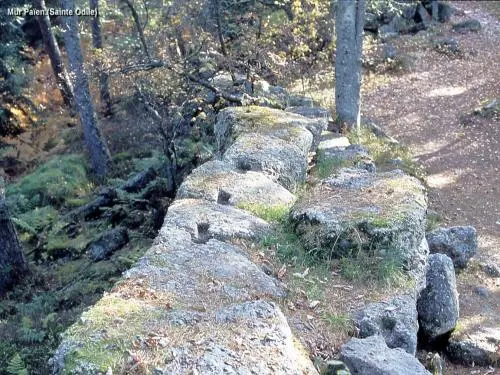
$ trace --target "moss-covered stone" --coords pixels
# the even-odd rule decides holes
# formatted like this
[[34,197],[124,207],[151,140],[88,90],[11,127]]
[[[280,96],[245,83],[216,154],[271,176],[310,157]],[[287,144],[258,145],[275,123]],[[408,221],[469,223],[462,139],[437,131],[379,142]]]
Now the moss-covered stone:
[[305,154],[309,152],[313,144],[313,133],[319,133],[316,129],[326,126],[318,120],[308,118],[295,114],[265,107],[247,106],[249,107],[234,107],[225,109],[219,113],[214,129],[217,139],[219,149],[222,153],[239,135],[249,133],[256,133],[264,135],[273,136],[288,142],[296,146]]
[[380,173],[371,173],[356,169],[344,169],[329,179],[324,180],[292,208],[291,218],[295,223],[295,229],[308,249],[329,258],[352,257],[361,251],[370,256],[381,257],[390,254],[400,258],[407,270],[417,268],[423,260],[420,250],[421,243],[424,237],[426,204],[425,190],[418,180],[399,171]]
[[228,163],[216,160],[212,160],[199,167],[189,176],[186,179],[179,188],[177,194],[177,198],[197,198],[240,207],[257,205],[266,207],[275,205],[290,206],[295,200],[294,195],[267,176],[262,173],[250,171],[245,172]]

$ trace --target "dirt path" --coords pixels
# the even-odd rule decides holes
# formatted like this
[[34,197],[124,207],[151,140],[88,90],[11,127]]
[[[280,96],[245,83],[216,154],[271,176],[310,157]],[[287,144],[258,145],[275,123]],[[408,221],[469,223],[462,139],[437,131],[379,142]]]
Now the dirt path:
[[[475,226],[479,235],[479,249],[476,258],[481,261],[491,260],[500,265],[500,122],[497,117],[489,119],[470,114],[482,101],[500,97],[500,20],[484,11],[478,2],[454,2],[458,12],[453,18],[452,23],[472,18],[479,20],[484,28],[478,33],[459,34],[451,31],[451,23],[440,25],[427,35],[403,37],[393,42],[400,52],[411,57],[415,64],[408,72],[394,77],[389,83],[363,96],[364,114],[385,126],[391,135],[410,147],[417,160],[426,168],[430,207],[442,216],[444,225],[461,225],[466,224]],[[472,266],[465,272],[458,275],[462,324],[468,329],[474,329],[479,324],[498,328],[500,320],[500,279],[489,278],[477,267]],[[452,38],[457,40],[463,53],[462,57],[449,57],[435,50],[429,38],[433,39]],[[471,369],[449,366],[445,374],[456,374],[485,373]],[[488,297],[481,297],[474,291],[477,286],[486,286],[489,291]]]

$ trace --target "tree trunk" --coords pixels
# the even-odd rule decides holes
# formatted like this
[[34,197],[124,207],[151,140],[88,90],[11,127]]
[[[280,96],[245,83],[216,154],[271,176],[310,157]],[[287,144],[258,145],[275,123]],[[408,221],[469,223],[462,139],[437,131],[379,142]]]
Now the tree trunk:
[[360,93],[362,73],[361,68],[361,63],[363,35],[365,4],[365,0],[352,0],[347,1],[337,1],[336,22],[335,26],[336,30],[337,38],[335,66],[335,92],[337,121],[351,128],[355,127],[359,130],[360,122]]
[[[73,88],[63,62],[59,48],[53,32],[52,32],[50,19],[48,15],[44,15],[42,16],[37,16],[37,20],[40,28],[46,51],[48,53],[53,71],[65,105],[72,109],[74,106]],[[34,7],[46,11],[45,0],[34,0],[33,2]]]
[[228,65],[228,69],[230,73],[233,83],[237,82],[236,81],[236,77],[231,66],[231,62],[229,61],[229,57],[226,46],[223,34],[221,16],[220,5],[219,0],[214,0],[215,14],[216,19],[217,31],[218,36],[222,54],[227,61]]
[[29,272],[27,263],[24,257],[21,246],[14,227],[12,223],[8,209],[6,205],[4,193],[4,185],[3,180],[0,176],[0,296],[4,295],[7,290],[18,282]]
[[[101,24],[99,14],[99,0],[89,0],[90,9],[97,11],[97,17],[92,17],[92,33],[93,47],[96,49],[103,49],[101,29]],[[101,102],[104,107],[105,115],[112,115],[112,109],[111,96],[109,90],[109,75],[104,72],[100,72],[99,77],[99,82],[100,96]]]
[[151,57],[144,34],[143,26],[141,26],[140,19],[138,14],[135,8],[132,3],[128,0],[122,0],[128,7],[132,14],[137,30],[143,49],[144,52],[149,62],[150,60],[151,62]]
[[[90,157],[92,170],[97,176],[102,177],[106,175],[108,171],[111,159],[108,147],[101,133],[97,117],[94,108],[89,88],[88,78],[84,68],[83,59],[78,28],[78,17],[74,16],[62,16],[64,31],[64,36],[69,65],[72,74],[76,106],[78,111],[83,128],[85,143]],[[61,0],[61,5],[63,9],[72,9],[74,12],[74,0]]]

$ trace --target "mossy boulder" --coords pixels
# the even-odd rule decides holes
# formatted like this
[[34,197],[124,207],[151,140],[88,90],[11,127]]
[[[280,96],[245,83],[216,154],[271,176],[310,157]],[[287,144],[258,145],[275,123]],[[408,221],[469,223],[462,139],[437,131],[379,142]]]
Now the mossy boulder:
[[292,144],[299,148],[305,156],[311,150],[313,143],[313,137],[319,137],[322,130],[326,128],[326,124],[319,119],[310,119],[297,114],[264,107],[249,106],[247,107],[237,107],[227,108],[220,112],[217,118],[214,130],[217,140],[219,151],[224,152],[239,135],[243,134],[254,133],[276,137]]
[[196,198],[236,206],[252,204],[253,205],[276,206],[274,205],[290,206],[295,200],[294,195],[273,180],[262,173],[250,171],[245,171],[239,170],[234,166],[222,161],[214,160],[206,163],[194,170],[190,176],[188,176],[179,188],[177,194],[177,198]]
[[322,181],[293,206],[290,217],[295,224],[295,230],[308,250],[330,258],[352,257],[361,251],[370,256],[384,256],[390,254],[401,259],[406,270],[421,269],[425,261],[426,253],[421,245],[424,235],[427,202],[424,188],[418,180],[399,171],[380,173],[370,173],[364,170],[347,168],[341,170],[330,178]]
[[[318,375],[301,345],[295,341],[284,316],[276,304],[263,301],[251,301],[229,305],[211,312],[199,313],[200,319],[181,326],[174,326],[169,323],[170,311],[156,303],[115,295],[104,296],[97,305],[82,316],[81,322],[74,325],[65,335],[64,340],[52,361],[54,374],[67,374],[128,373],[139,366],[143,373],[166,374],[189,374],[194,367],[202,374],[213,375],[224,373],[242,373],[306,375]],[[241,348],[251,348],[251,350],[238,350]]]

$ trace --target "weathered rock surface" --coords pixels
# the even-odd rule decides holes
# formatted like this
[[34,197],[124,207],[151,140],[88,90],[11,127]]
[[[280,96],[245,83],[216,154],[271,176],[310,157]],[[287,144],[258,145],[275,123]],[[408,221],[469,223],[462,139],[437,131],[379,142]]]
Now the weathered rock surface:
[[333,138],[320,142],[318,149],[321,157],[327,159],[335,159],[346,167],[349,166],[354,166],[358,168],[366,170],[369,172],[376,172],[376,167],[365,146],[357,144],[342,146],[344,137],[339,138]]
[[219,151],[224,152],[240,134],[256,133],[263,135],[276,137],[296,146],[306,155],[311,150],[313,143],[313,139],[319,138],[322,130],[326,129],[326,123],[320,119],[313,119],[292,113],[269,108],[250,106],[248,107],[235,107],[227,108],[219,113],[214,129],[216,135]]
[[299,148],[279,138],[253,133],[239,136],[224,154],[222,160],[244,171],[254,171],[261,172],[269,176],[276,181],[289,190],[293,190],[296,186],[304,181],[306,177],[307,163],[305,156]]
[[500,362],[500,330],[498,327],[494,328],[481,327],[473,332],[468,332],[467,334],[453,333],[450,338],[448,343],[447,350],[449,356],[453,361],[462,363],[468,365],[473,365],[485,366],[489,365],[498,366]]
[[407,295],[396,297],[387,302],[373,303],[368,305],[364,308],[354,314],[354,323],[359,330],[359,337],[364,338],[376,335],[381,335],[389,348],[401,348],[411,355],[415,355],[417,346],[417,335],[419,326],[417,317],[416,302],[415,296]]
[[299,95],[290,95],[288,99],[287,106],[290,107],[298,106],[312,108],[314,107],[313,99],[311,98]]
[[174,202],[168,209],[168,216],[165,218],[164,225],[169,226],[175,226],[187,230],[191,235],[193,242],[204,243],[213,238],[223,241],[235,238],[241,238],[258,241],[270,228],[269,224],[263,220],[235,207],[197,199],[181,199]]
[[345,362],[353,374],[368,375],[399,375],[403,374],[422,375],[430,375],[423,365],[413,356],[399,348],[393,349],[388,348],[384,340],[381,336],[376,335],[363,339],[352,338],[340,348],[341,360]]
[[219,150],[224,151],[230,146],[234,139],[243,134],[254,133],[278,138],[296,146],[305,156],[311,150],[313,139],[312,133],[306,128],[305,124],[309,124],[315,121],[299,115],[269,108],[249,106],[251,107],[235,107],[227,108],[219,113],[214,129],[217,139]]
[[119,227],[114,229],[113,229],[106,232],[97,240],[89,244],[87,248],[87,252],[92,260],[97,262],[105,259],[112,255],[115,251],[121,248],[127,244],[129,240],[127,229]]
[[289,107],[285,109],[287,112],[291,112],[305,117],[310,119],[314,119],[315,121],[307,123],[304,125],[313,135],[313,149],[317,148],[318,145],[321,140],[322,132],[327,129],[329,124],[333,122],[333,119],[330,112],[326,109],[317,107],[309,108],[311,107],[298,106],[293,107]]
[[193,171],[191,175],[187,177],[178,190],[177,195],[177,199],[188,198],[196,198],[236,206],[243,206],[249,204],[253,205],[274,206],[290,206],[295,200],[294,195],[270,178],[259,172],[247,171],[242,171],[229,164],[222,161],[212,160],[202,165]]
[[[105,373],[109,367],[114,369],[114,373],[126,373],[134,363],[132,355],[154,357],[154,374],[185,374],[195,369],[201,374],[257,374],[310,375],[317,374],[312,364],[295,341],[283,315],[275,304],[262,301],[253,301],[229,306],[224,310],[217,311],[219,315],[229,318],[217,320],[212,312],[203,313],[205,319],[200,319],[187,326],[175,327],[166,326],[168,313],[155,301],[142,302],[133,298],[128,299],[121,295],[107,295],[94,308],[83,314],[81,321],[66,332],[64,344],[60,346],[52,362],[55,374],[62,374],[62,368],[70,373],[87,374]],[[135,346],[130,352],[124,350],[124,345]],[[89,362],[90,354],[98,355]],[[107,314],[115,306],[114,315]],[[67,364],[67,358],[71,358],[71,364]],[[85,341],[79,340],[86,335]],[[130,320],[140,318],[140,321]],[[171,334],[166,333],[166,328]]]
[[372,173],[357,169],[342,169],[336,174],[312,189],[310,193],[293,206],[291,216],[295,223],[295,229],[308,250],[317,249],[335,257],[349,256],[354,249],[378,249],[382,253],[388,254],[400,258],[407,270],[422,269],[425,265],[427,253],[421,244],[424,237],[426,202],[424,189],[419,181],[399,171],[380,173]]
[[203,305],[203,301],[209,301],[213,299],[245,300],[251,297],[262,296],[281,297],[285,295],[284,289],[276,279],[267,275],[256,265],[250,261],[238,247],[213,239],[205,243],[197,243],[192,241],[192,235],[187,231],[165,223],[156,240],[157,244],[138,262],[136,266],[127,272],[127,278],[147,278],[153,289],[176,296],[183,304],[199,306]]
[[351,144],[347,137],[342,136],[337,133],[327,131],[322,133],[323,134],[320,142],[318,146],[318,152],[322,152],[326,154],[331,153],[338,152],[339,150],[343,150],[347,147],[351,145]]
[[454,268],[451,260],[447,255],[441,254],[431,254],[429,257],[429,263],[426,277],[427,285],[421,293],[420,297],[417,302],[417,307],[420,325],[423,333],[428,339],[433,340],[446,333],[451,331],[456,325],[459,317],[459,305]]
[[470,258],[474,256],[477,250],[477,236],[476,229],[471,226],[456,226],[458,227],[443,228],[439,228],[431,232],[426,235],[429,247],[431,253],[440,253],[448,255],[452,259],[453,263],[456,268],[465,268]]

